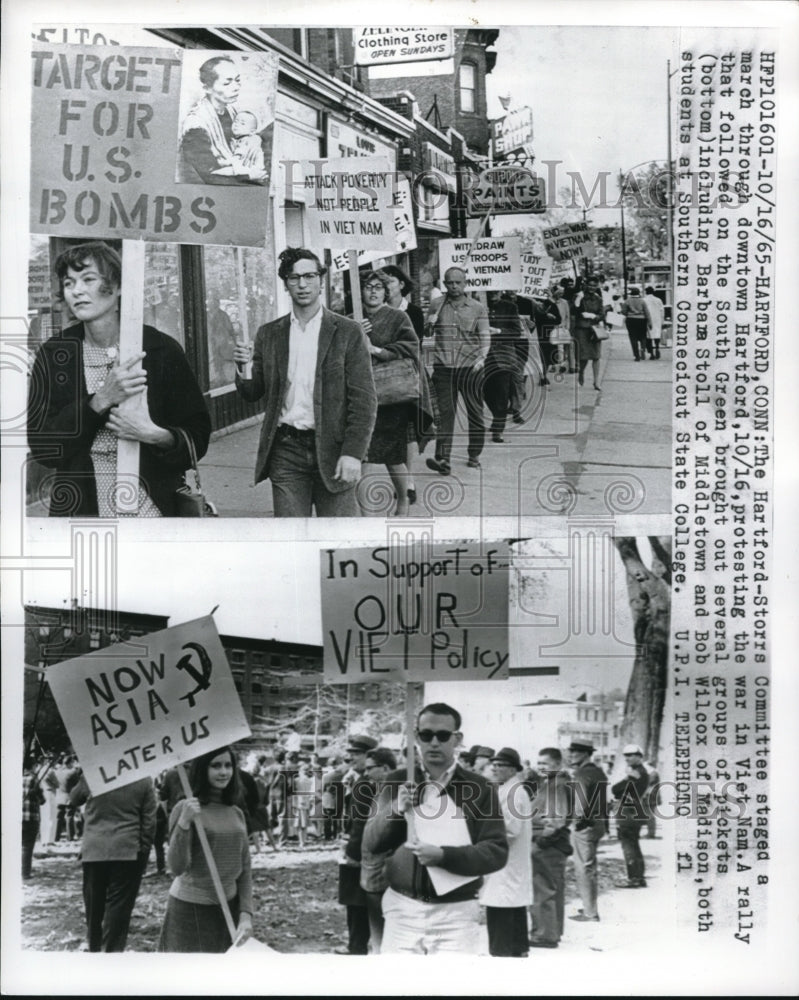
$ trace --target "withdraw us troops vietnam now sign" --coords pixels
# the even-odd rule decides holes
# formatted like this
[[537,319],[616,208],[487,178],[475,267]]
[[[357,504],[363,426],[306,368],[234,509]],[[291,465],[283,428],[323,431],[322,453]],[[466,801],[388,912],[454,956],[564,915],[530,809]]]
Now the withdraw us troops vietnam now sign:
[[[32,51],[31,232],[67,237],[130,239],[195,244],[265,245],[278,61],[272,53],[249,54],[157,48],[38,44]],[[229,144],[214,109],[212,92],[224,72],[226,76],[226,109],[247,133]],[[215,76],[215,84],[203,83],[198,70],[216,57],[223,59],[203,72],[207,80]]]
[[132,782],[251,735],[223,647],[212,618],[206,617],[51,666],[46,677],[88,784],[94,795]]
[[508,633],[509,556],[508,544],[456,542],[432,545],[421,541],[405,546],[323,550],[321,554],[322,619],[324,639],[324,677],[328,683],[357,683],[367,681],[420,681],[505,679],[508,675],[509,646]]

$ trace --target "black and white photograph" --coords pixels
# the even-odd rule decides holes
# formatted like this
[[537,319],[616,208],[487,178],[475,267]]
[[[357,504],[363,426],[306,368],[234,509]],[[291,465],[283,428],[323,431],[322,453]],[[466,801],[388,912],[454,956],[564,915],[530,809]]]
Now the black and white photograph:
[[146,1],[134,14],[96,0],[57,10],[50,0],[3,4],[0,320],[3,700],[2,992],[12,995],[529,995],[742,995],[796,995],[799,963],[788,937],[798,918],[797,806],[790,797],[799,683],[788,657],[796,614],[792,372],[797,364],[790,291],[797,252],[799,8],[782,2],[581,2],[415,0],[367,25],[369,11],[352,3],[167,7]]

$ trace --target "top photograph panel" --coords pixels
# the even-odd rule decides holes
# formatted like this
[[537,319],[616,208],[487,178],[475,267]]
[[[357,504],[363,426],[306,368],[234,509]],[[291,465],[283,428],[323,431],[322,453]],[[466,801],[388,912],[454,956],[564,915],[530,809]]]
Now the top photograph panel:
[[33,36],[28,319],[27,510],[29,517],[393,517],[666,514],[670,509],[674,185],[670,118],[677,36],[671,29],[554,27],[436,28],[70,28],[40,26]]

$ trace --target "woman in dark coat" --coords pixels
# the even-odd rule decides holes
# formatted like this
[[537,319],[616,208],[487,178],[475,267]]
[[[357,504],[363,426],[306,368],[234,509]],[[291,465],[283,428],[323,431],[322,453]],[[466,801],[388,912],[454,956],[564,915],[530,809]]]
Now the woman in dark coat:
[[[409,506],[408,489],[407,448],[410,434],[420,435],[429,433],[429,421],[423,413],[425,405],[422,397],[419,403],[404,402],[379,405],[375,427],[365,462],[377,464],[385,464],[393,482],[397,500],[394,516],[407,515]],[[387,305],[387,277],[380,271],[366,271],[360,276],[364,317],[362,327],[369,341],[373,364],[378,365],[401,358],[411,358],[419,372],[421,365],[419,343],[408,315]],[[420,391],[424,393],[425,379],[420,378]]]
[[514,409],[518,413],[518,407],[511,407],[514,396],[514,381],[521,369],[517,343],[522,339],[522,325],[517,307],[512,298],[500,292],[489,305],[491,332],[491,342],[484,370],[484,397],[493,417],[491,428],[492,441],[502,443],[507,415]]
[[50,494],[50,516],[119,516],[114,495],[132,492],[129,484],[117,485],[117,443],[120,439],[140,442],[138,497],[131,505],[125,495],[125,513],[134,516],[175,516],[174,496],[191,461],[184,433],[191,438],[198,460],[206,453],[211,427],[204,397],[177,341],[152,327],[143,326],[142,351],[127,361],[119,362],[121,262],[117,252],[99,240],[69,248],[55,262],[63,299],[78,322],[43,343],[34,361],[28,401],[28,440],[34,459],[56,471]]
[[574,298],[572,309],[575,320],[574,334],[578,360],[578,385],[584,385],[584,372],[589,360],[592,364],[594,390],[601,391],[600,376],[601,341],[595,335],[594,328],[603,322],[604,310],[601,292],[596,282],[590,281],[584,291],[579,291]]

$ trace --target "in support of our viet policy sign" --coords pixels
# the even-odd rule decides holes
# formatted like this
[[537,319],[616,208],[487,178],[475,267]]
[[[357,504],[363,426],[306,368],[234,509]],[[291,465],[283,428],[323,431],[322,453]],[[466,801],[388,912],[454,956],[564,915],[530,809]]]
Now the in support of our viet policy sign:
[[332,683],[358,683],[368,680],[407,681],[505,679],[508,675],[509,642],[508,636],[509,549],[506,543],[457,543],[432,545],[419,542],[412,545],[353,549],[328,549],[321,552],[321,583],[325,681]]
[[473,241],[469,239],[438,241],[440,274],[444,274],[448,268],[455,266],[462,268],[466,274],[466,288],[478,290],[510,290],[519,291],[521,286],[521,246],[519,237],[504,237],[500,238],[484,238]]
[[211,616],[138,638],[134,643],[120,643],[48,668],[47,680],[89,786],[95,795],[151,775],[212,750],[251,735],[223,647]]
[[443,59],[453,57],[453,27],[355,27],[353,31],[354,38],[355,64],[369,66]]

